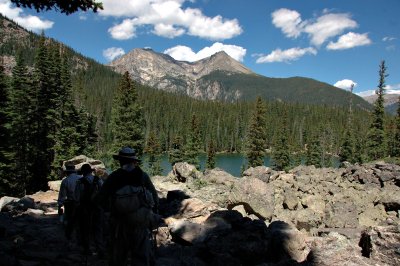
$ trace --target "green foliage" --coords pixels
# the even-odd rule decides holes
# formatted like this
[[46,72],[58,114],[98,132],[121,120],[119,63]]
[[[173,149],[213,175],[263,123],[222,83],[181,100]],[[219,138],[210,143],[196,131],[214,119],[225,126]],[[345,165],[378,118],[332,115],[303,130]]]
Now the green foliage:
[[198,178],[197,178],[193,180],[193,188],[197,190],[201,190],[200,189],[207,186],[208,184],[209,183],[205,180]]
[[161,150],[160,144],[157,136],[154,131],[152,132],[151,132],[147,142],[147,145],[144,151],[147,155],[149,168],[150,168],[150,173],[152,176],[157,175],[161,175],[162,171],[160,157],[162,151]]
[[288,142],[288,134],[287,115],[285,111],[282,117],[282,123],[279,128],[278,131],[278,136],[274,144],[274,147],[272,155],[275,170],[287,170],[290,165],[290,150]]
[[385,83],[385,79],[388,75],[386,74],[386,70],[385,61],[382,61],[379,67],[379,80],[378,89],[375,91],[378,97],[374,105],[374,109],[372,115],[372,122],[369,129],[368,136],[367,150],[369,159],[374,160],[384,157],[386,153],[387,149],[385,136],[384,125],[384,105]]
[[169,151],[169,161],[173,167],[174,163],[183,162],[183,150],[182,146],[183,146],[182,142],[183,142],[182,138],[179,136],[175,136],[175,137],[172,141],[171,149]]
[[400,98],[399,96],[398,103],[397,114],[395,120],[395,131],[393,145],[393,151],[392,156],[400,157]]
[[207,169],[211,169],[215,168],[216,162],[216,157],[215,159],[216,154],[214,141],[212,140],[210,140],[208,145],[207,152],[207,156],[206,167]]
[[264,160],[266,144],[267,142],[265,130],[266,130],[266,108],[264,103],[260,96],[256,99],[255,108],[251,120],[248,133],[247,156],[250,167],[254,167],[264,165]]
[[15,4],[19,7],[22,7],[34,9],[38,12],[41,11],[46,11],[53,10],[58,11],[67,15],[80,11],[86,11],[91,10],[96,13],[99,9],[103,9],[101,2],[97,2],[92,0],[76,0],[72,1],[58,0],[34,0],[36,1],[28,0],[11,0],[11,2]]
[[308,165],[313,165],[318,168],[323,166],[322,163],[322,150],[320,141],[317,135],[316,134],[312,134],[310,142],[308,146],[307,145],[306,159],[305,164]]
[[123,147],[130,147],[134,148],[139,156],[143,155],[144,139],[145,121],[143,117],[142,107],[139,103],[137,95],[137,90],[134,83],[129,76],[127,71],[121,78],[118,88],[115,92],[113,104],[112,108],[111,127],[112,140],[111,143],[111,152],[115,153]]
[[191,120],[188,135],[187,141],[184,147],[184,155],[183,159],[188,163],[194,165],[198,169],[200,168],[198,156],[200,152],[202,139],[201,141],[201,135],[198,118],[195,114],[193,114]]

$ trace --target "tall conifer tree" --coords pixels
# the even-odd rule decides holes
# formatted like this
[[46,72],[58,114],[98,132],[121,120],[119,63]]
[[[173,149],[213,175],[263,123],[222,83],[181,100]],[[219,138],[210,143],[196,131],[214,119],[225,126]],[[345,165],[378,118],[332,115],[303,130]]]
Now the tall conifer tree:
[[288,134],[287,116],[287,112],[285,111],[282,117],[282,122],[279,126],[277,139],[273,148],[273,153],[272,155],[275,169],[278,170],[287,170],[290,164],[290,150],[288,140]]
[[266,127],[266,108],[264,103],[261,97],[257,97],[253,114],[250,123],[247,139],[247,150],[246,154],[248,159],[249,165],[252,167],[264,165],[264,160],[266,144],[266,135],[265,131]]
[[138,101],[138,96],[135,84],[131,79],[128,72],[125,72],[121,79],[118,87],[115,93],[112,109],[111,125],[112,135],[112,148],[111,152],[115,153],[116,152],[123,147],[129,146],[135,149],[139,156],[143,154],[144,140],[145,121],[143,117],[142,108]]
[[398,99],[397,114],[395,120],[395,127],[396,127],[394,143],[393,156],[400,157],[400,96]]
[[173,138],[171,146],[172,146],[169,152],[169,161],[173,167],[174,163],[183,162],[183,146],[182,142],[183,142],[182,138],[178,135]]
[[3,67],[0,63],[0,141],[0,197],[1,197],[7,194],[9,195],[11,194],[10,185],[11,180],[10,179],[11,168],[10,165],[10,131],[7,125],[10,123],[9,106],[10,104],[9,89]]
[[379,67],[379,80],[378,89],[376,90],[377,100],[375,101],[374,108],[372,115],[372,122],[368,134],[367,146],[367,150],[368,156],[370,160],[374,160],[385,157],[386,151],[386,144],[384,126],[384,104],[385,84],[385,80],[387,76],[386,71],[385,61],[382,61]]
[[350,89],[349,100],[349,105],[348,118],[345,132],[344,141],[341,147],[340,154],[340,160],[342,163],[346,161],[351,163],[355,163],[355,142],[353,128],[353,119],[352,100],[352,96],[353,92],[354,84],[352,84]]
[[215,168],[216,162],[216,157],[215,159],[216,154],[215,145],[213,140],[211,139],[209,142],[207,150],[207,158],[206,167],[207,169],[211,169]]
[[307,146],[306,160],[305,164],[308,165],[313,165],[318,168],[322,167],[322,151],[320,141],[317,135],[315,133],[310,136],[309,143]]
[[147,154],[150,171],[151,175],[160,175],[162,172],[160,157],[161,153],[161,148],[159,140],[157,136],[153,130],[152,132],[150,132],[145,151],[146,155]]
[[187,163],[195,165],[198,170],[200,168],[200,164],[198,156],[200,152],[201,146],[201,135],[199,123],[197,116],[193,113],[190,124],[188,136],[185,147],[184,148],[184,159]]

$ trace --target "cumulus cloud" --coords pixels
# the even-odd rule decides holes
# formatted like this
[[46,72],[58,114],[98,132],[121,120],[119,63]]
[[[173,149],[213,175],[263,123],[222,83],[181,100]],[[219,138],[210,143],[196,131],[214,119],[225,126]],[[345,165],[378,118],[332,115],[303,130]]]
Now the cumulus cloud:
[[292,37],[296,38],[301,34],[302,30],[302,21],[301,16],[297,11],[284,8],[275,11],[271,14],[272,18],[272,23],[278,28],[280,28],[287,37]]
[[277,49],[273,51],[269,54],[260,56],[256,61],[256,63],[263,63],[282,62],[288,62],[297,60],[301,57],[307,54],[317,55],[317,51],[316,49],[312,47],[304,48],[294,47],[296,48],[292,48],[285,50]]
[[300,14],[296,11],[283,8],[275,11],[271,14],[272,18],[272,23],[278,28],[280,28],[286,37],[296,38],[303,33],[308,34],[312,45],[319,46],[321,45],[331,38],[341,34],[346,30],[358,27],[357,22],[352,19],[350,14],[345,13],[330,13],[331,11],[325,9],[322,15],[315,19],[305,20],[303,21]]
[[197,61],[210,56],[216,53],[221,51],[225,51],[231,57],[238,61],[243,61],[243,59],[246,54],[246,49],[242,47],[234,45],[228,45],[217,42],[210,47],[206,47],[202,49],[196,53],[190,47],[184,46],[179,45],[168,49],[163,52],[169,55],[175,59],[175,60],[192,62]]
[[344,79],[339,81],[338,81],[333,85],[336,87],[346,90],[350,90],[351,86],[353,85],[355,88],[357,85],[357,83],[352,80],[348,79]]
[[355,33],[351,32],[347,33],[347,34],[340,36],[337,42],[331,42],[327,45],[327,49],[330,50],[340,50],[349,49],[354,47],[367,45],[371,44],[371,40],[368,37],[368,33],[360,34]]
[[[153,26],[152,32],[157,35],[163,37],[172,38],[186,34],[212,40],[222,40],[234,37],[242,33],[242,29],[237,19],[226,19],[218,15],[214,17],[208,17],[204,15],[200,9],[192,8],[184,8],[183,4],[189,0],[144,0],[140,1],[132,0],[102,0],[104,9],[99,12],[102,16],[123,17],[127,18],[122,23],[112,27],[109,31],[112,37],[120,40],[133,38],[137,35],[133,34],[136,27],[148,25]],[[118,35],[113,33],[118,29]]]
[[125,19],[123,22],[108,29],[108,31],[113,38],[119,40],[125,40],[130,39],[136,36],[136,34],[135,19],[131,20],[132,19]]
[[125,52],[122,48],[112,47],[111,47],[104,50],[103,51],[103,55],[108,61],[112,61],[118,57],[119,57],[125,54]]
[[21,26],[29,30],[31,30],[37,32],[47,29],[52,28],[54,22],[53,22],[49,20],[44,20],[36,16],[28,15],[24,14],[22,9],[12,6],[11,2],[8,0],[0,0],[0,13],[16,22]]
[[368,90],[364,91],[356,93],[355,94],[361,97],[365,97],[375,95],[375,90]]
[[385,87],[387,95],[388,94],[400,94],[400,83],[398,84],[388,85]]

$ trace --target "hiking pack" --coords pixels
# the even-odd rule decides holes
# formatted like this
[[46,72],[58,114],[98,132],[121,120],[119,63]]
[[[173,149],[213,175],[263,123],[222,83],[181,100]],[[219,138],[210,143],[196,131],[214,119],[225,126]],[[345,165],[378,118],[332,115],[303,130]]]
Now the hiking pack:
[[155,205],[153,197],[150,191],[143,185],[138,186],[128,185],[124,186],[116,191],[113,205],[115,210],[119,215],[123,217],[126,222],[137,228],[149,228],[151,229],[156,228],[158,220],[158,215],[153,213],[152,209]]
[[84,188],[80,196],[79,200],[80,204],[87,207],[94,206],[93,199],[100,189],[100,178],[97,176],[95,176],[91,184],[85,177],[80,178],[79,180],[83,185]]

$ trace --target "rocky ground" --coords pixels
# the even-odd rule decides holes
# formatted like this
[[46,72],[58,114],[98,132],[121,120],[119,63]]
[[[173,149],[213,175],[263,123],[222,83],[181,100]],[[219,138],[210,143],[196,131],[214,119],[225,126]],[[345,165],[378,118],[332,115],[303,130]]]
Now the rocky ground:
[[[157,265],[372,265],[400,265],[400,166],[382,163],[367,164],[338,169],[329,168],[319,169],[301,166],[287,173],[274,171],[266,167],[249,168],[242,178],[236,178],[218,168],[202,173],[185,163],[178,163],[168,176],[157,176],[152,178],[161,199],[160,211],[167,223],[157,230]],[[68,244],[64,238],[62,228],[56,212],[56,201],[59,182],[50,183],[51,190],[34,194],[20,199],[5,197],[0,199],[0,265],[106,265],[106,260],[96,256],[82,257],[78,246]]]

